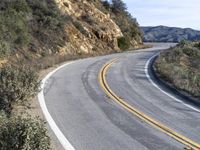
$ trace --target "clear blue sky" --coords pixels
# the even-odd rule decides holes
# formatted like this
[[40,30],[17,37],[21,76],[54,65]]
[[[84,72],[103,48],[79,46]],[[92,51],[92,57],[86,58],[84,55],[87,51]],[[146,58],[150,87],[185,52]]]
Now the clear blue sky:
[[180,27],[187,28],[187,27],[196,29],[200,30],[200,0],[124,0],[128,7],[129,12],[136,18],[141,26],[149,26],[162,25]]

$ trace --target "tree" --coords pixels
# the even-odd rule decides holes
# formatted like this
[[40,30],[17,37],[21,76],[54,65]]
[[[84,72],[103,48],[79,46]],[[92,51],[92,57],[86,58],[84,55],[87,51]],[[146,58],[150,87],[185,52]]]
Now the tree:
[[123,12],[123,13],[127,11],[127,7],[125,3],[121,0],[112,0],[112,8],[115,13],[119,13]]
[[103,0],[105,1],[102,1],[103,6],[108,10],[110,10],[111,6],[109,2],[107,0]]
[[118,41],[118,45],[121,50],[125,50],[129,49],[131,44],[130,41],[129,37],[128,36],[125,36],[121,37],[117,39]]

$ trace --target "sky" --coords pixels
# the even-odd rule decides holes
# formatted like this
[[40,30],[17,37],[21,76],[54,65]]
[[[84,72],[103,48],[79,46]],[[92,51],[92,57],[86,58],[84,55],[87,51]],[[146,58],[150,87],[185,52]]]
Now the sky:
[[189,28],[200,30],[200,0],[124,0],[124,1],[127,5],[129,11],[137,20],[141,26],[150,26],[163,25],[176,27]]

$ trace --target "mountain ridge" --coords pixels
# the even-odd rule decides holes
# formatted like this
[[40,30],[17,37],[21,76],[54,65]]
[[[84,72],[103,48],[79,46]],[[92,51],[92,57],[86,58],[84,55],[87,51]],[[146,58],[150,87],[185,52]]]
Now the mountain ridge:
[[200,31],[192,29],[193,28],[186,28],[174,27],[170,27],[161,25],[159,26],[142,26],[140,27],[143,33],[143,40],[146,42],[179,42],[183,40],[196,41],[200,40]]

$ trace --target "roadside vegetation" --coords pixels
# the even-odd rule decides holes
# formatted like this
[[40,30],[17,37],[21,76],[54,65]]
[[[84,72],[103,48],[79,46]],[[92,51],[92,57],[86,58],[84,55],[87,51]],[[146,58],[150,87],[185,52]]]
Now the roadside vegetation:
[[0,111],[4,111],[5,113],[10,114],[12,110],[12,104],[15,103],[25,103],[31,98],[38,92],[39,83],[38,79],[38,75],[29,67],[24,65],[17,66],[7,64],[9,65],[4,65],[0,70]]
[[123,36],[125,37],[121,37],[117,39],[118,41],[118,45],[120,49],[125,50],[129,49],[131,44],[130,41],[129,37],[127,36]]
[[35,72],[28,67],[23,65],[19,66],[9,65],[5,65],[0,68],[0,126],[0,150],[31,150],[35,149],[40,150],[50,150],[50,140],[48,136],[47,130],[43,121],[39,119],[35,118],[28,117],[27,118],[28,114],[18,115],[20,114],[12,114],[13,105],[17,103],[21,105],[26,105],[31,98],[38,92],[39,83],[38,76]]
[[[45,1],[47,0],[0,0],[0,60],[6,59],[7,59],[6,63],[2,65],[0,61],[0,150],[50,150],[50,141],[44,121],[36,118],[28,117],[28,114],[13,114],[13,106],[18,105],[22,105],[28,110],[29,100],[32,99],[39,90],[39,86],[40,84],[36,68],[32,67],[32,64],[24,63],[35,59],[31,57],[35,55],[43,56],[48,55],[51,53],[56,53],[66,37],[62,33],[65,17],[60,14],[56,7],[53,0]],[[22,58],[28,60],[23,62]],[[12,59],[9,57],[15,55]],[[60,39],[56,37],[60,35]]]
[[181,41],[177,46],[165,51],[160,55],[156,61],[155,66],[156,70],[161,77],[162,78],[168,82],[174,85],[177,89],[190,93],[191,95],[200,99],[200,42],[193,42]]
[[0,145],[0,149],[3,150],[49,150],[50,148],[50,139],[47,135],[47,129],[43,126],[45,126],[43,121],[37,118],[33,118],[29,117],[24,118],[20,116],[7,118],[5,115],[1,114],[0,119]]

